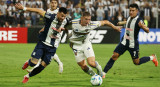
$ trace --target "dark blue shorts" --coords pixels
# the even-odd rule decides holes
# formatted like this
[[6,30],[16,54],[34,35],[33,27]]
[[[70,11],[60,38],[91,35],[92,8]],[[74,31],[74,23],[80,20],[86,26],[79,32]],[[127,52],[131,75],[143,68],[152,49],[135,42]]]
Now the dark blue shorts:
[[54,47],[48,46],[43,43],[44,42],[39,41],[36,46],[34,50],[31,55],[34,59],[35,58],[40,59],[41,57],[42,61],[43,61],[48,65],[51,61],[51,57],[55,55],[54,54],[56,53],[56,48]]
[[114,52],[119,53],[119,55],[121,55],[127,50],[128,50],[133,60],[134,59],[139,58],[139,45],[135,45],[135,47],[134,48],[130,48],[127,46],[123,46],[125,45],[121,44],[121,42],[120,42],[115,49]]

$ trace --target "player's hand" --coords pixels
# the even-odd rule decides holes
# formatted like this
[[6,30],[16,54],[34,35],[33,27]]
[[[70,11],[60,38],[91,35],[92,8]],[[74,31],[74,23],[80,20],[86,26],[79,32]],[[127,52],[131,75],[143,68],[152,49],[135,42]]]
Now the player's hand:
[[44,31],[44,28],[43,28],[38,32],[40,33]]
[[117,25],[121,25],[121,22],[118,22]]
[[23,10],[24,8],[24,6],[22,4],[18,3],[14,5],[16,6],[15,7],[20,10]]
[[119,32],[121,32],[122,26],[116,26],[114,29]]
[[57,30],[55,31],[60,32],[66,29],[61,27]]

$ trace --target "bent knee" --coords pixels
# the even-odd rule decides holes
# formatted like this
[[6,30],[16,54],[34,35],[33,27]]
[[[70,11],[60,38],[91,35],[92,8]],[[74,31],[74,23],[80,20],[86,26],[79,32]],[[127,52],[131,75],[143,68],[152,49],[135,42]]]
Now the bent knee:
[[31,58],[31,62],[35,64],[39,63],[38,62],[38,59],[34,58]]
[[136,65],[139,65],[139,62],[132,62]]
[[41,63],[42,66],[46,67],[47,65],[43,60]]
[[119,56],[119,54],[118,53],[114,53],[112,56],[113,61],[114,60],[117,60]]
[[87,63],[89,64],[87,65],[90,65],[92,67],[96,67],[95,61],[91,61]]
[[135,65],[139,65],[139,59],[134,59],[133,62]]
[[87,69],[87,65],[84,65],[80,66],[82,70],[86,70]]

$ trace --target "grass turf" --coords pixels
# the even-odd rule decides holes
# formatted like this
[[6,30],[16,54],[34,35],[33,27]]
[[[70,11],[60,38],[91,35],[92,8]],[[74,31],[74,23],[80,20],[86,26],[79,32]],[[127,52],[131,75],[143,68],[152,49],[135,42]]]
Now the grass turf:
[[[72,50],[70,49],[68,44],[61,44],[58,49],[57,53],[64,65],[64,71],[62,74],[58,74],[58,66],[56,62],[52,61],[50,65],[45,68],[41,73],[29,79],[28,83],[24,84],[22,84],[23,76],[27,74],[26,70],[21,69],[24,62],[30,58],[31,53],[33,50],[36,44],[0,44],[0,87],[91,87],[90,80],[91,76],[88,75],[83,72],[77,64],[74,57]],[[125,52],[125,54],[120,57],[115,63],[113,67],[108,73],[102,83],[101,87],[159,87],[160,83],[160,69],[159,67],[155,67],[152,61],[146,63],[139,66],[134,65],[131,58],[130,57],[129,52]],[[117,44],[93,44],[94,51],[96,56],[96,59],[102,67],[103,68],[111,57],[112,53],[115,48]],[[150,56],[152,53],[156,53],[158,58],[160,58],[160,45],[140,45],[140,57],[146,56]]]

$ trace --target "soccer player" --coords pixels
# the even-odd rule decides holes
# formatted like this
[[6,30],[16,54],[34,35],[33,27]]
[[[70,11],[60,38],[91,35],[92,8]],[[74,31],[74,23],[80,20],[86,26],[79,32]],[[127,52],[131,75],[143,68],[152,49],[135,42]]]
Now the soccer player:
[[[128,50],[132,58],[134,64],[136,65],[140,65],[149,61],[152,60],[156,67],[158,66],[158,62],[155,54],[152,54],[151,56],[139,58],[139,49],[138,34],[140,30],[141,27],[146,33],[149,33],[149,28],[146,26],[144,24],[142,20],[139,16],[138,14],[139,10],[139,8],[137,4],[131,4],[129,8],[130,10],[130,16],[127,21],[120,22],[117,24],[126,24],[125,33],[121,41],[117,46],[114,51],[112,56],[106,65],[104,69],[104,72],[107,73],[112,67],[115,61],[127,50]],[[105,78],[105,74],[104,77],[102,78]]]
[[[71,36],[69,37],[70,43],[71,48],[73,49],[74,55],[78,65],[80,66],[83,71],[90,75],[95,75],[96,73],[92,70],[91,66],[92,67],[97,69],[99,75],[102,76],[103,76],[103,71],[101,67],[97,61],[95,61],[95,56],[92,46],[91,42],[89,41],[90,35],[90,31],[100,26],[107,25],[120,32],[121,31],[121,27],[114,26],[113,24],[106,20],[100,21],[91,21],[91,16],[89,12],[85,12],[81,15],[83,16],[79,19],[76,19],[71,21],[71,24],[69,24],[71,29],[72,29]],[[87,61],[88,65],[86,64],[86,60],[85,60],[87,57]],[[89,64],[91,67],[88,66]]]
[[56,16],[56,14],[50,14],[42,10],[35,8],[28,8],[24,7],[19,3],[15,5],[16,7],[17,8],[21,10],[27,11],[36,12],[42,16],[46,19],[45,24],[44,31],[39,34],[39,41],[36,46],[33,52],[32,53],[31,57],[33,58],[29,59],[28,64],[31,66],[35,66],[36,63],[35,62],[39,59],[41,58],[42,60],[39,66],[38,66],[32,70],[29,74],[25,75],[23,81],[21,82],[25,83],[30,79],[28,78],[34,76],[42,71],[46,66],[50,64],[51,60],[51,57],[54,56],[55,53],[61,39],[61,33],[60,35],[61,30],[64,30],[64,26],[66,25],[67,21],[66,19],[67,9],[63,7],[59,8],[59,10]]
[[[51,0],[50,3],[51,8],[47,10],[47,13],[53,14],[57,14],[57,13],[59,9],[58,7],[57,9],[58,4],[58,0]],[[59,58],[57,54],[56,54],[51,58],[55,60],[55,62],[57,62],[59,66],[59,73],[61,74],[63,71],[63,64]],[[40,64],[41,60],[40,58],[37,64],[36,62],[36,66],[33,66],[35,67],[29,70],[28,68],[27,71],[28,72],[30,72],[36,67]],[[26,61],[23,66],[22,69],[24,70],[29,66],[28,61]],[[40,31],[40,32],[44,31],[44,29],[43,27]]]

